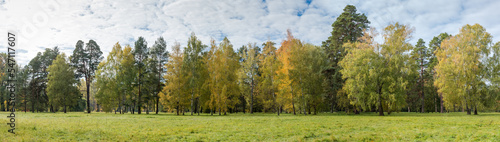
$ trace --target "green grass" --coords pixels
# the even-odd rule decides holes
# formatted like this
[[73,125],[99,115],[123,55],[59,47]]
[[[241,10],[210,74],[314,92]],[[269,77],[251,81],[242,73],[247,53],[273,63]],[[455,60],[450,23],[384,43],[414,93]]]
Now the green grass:
[[32,113],[16,112],[16,135],[7,132],[8,128],[7,112],[0,112],[0,141],[141,141],[269,141],[408,141],[500,141],[500,113],[481,113],[477,116],[468,116],[464,113],[448,113],[444,114],[434,113],[394,113],[389,116],[380,117],[375,113],[364,113],[360,115],[354,115],[323,113],[317,115],[297,116],[286,114],[279,116],[272,114],[231,114],[227,116],[212,116],[205,114],[198,116],[177,116],[169,114],[150,115],[98,113],[86,114],[82,112],[62,113]]

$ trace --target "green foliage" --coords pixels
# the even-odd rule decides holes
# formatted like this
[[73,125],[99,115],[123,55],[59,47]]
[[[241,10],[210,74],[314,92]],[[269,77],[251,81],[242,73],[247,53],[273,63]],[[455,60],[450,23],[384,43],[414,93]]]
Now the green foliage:
[[328,89],[327,103],[332,103],[331,111],[333,111],[333,104],[337,101],[336,97],[338,91],[339,92],[344,84],[345,80],[342,79],[342,75],[340,71],[342,69],[339,63],[344,57],[347,53],[345,47],[342,45],[345,43],[352,42],[356,42],[359,38],[363,36],[363,30],[367,29],[369,22],[367,18],[364,14],[356,13],[356,7],[352,5],[347,5],[344,9],[344,11],[336,20],[332,25],[332,29],[331,36],[327,40],[322,42],[322,46],[325,51],[329,60],[331,66],[325,70],[325,77],[327,80],[327,91]]
[[[201,76],[202,74],[203,69],[201,69],[205,66],[204,64],[202,55],[204,50],[206,47],[206,45],[203,45],[201,41],[196,37],[194,33],[192,33],[190,38],[188,40],[187,46],[184,50],[183,62],[182,66],[183,70],[185,70],[188,76],[187,77],[187,87],[190,88],[190,97],[189,97],[191,104],[191,109],[189,110],[194,110],[195,105],[194,103],[196,99],[200,96],[203,83],[205,83],[205,78]],[[193,115],[193,111],[191,111],[191,115]]]
[[153,79],[156,81],[151,81],[151,83],[156,83],[156,87],[153,91],[153,96],[151,97],[155,98],[156,104],[156,113],[158,113],[159,109],[159,98],[160,98],[159,94],[164,86],[165,86],[165,81],[163,78],[163,76],[166,70],[165,71],[165,66],[164,66],[168,60],[169,53],[166,48],[167,48],[166,42],[165,41],[163,37],[159,37],[155,42],[155,43],[151,48],[150,53],[149,53],[151,57],[150,63],[151,65],[150,69],[152,75],[156,74],[158,76],[157,77]]
[[[84,78],[86,83],[86,88],[92,88],[90,87],[95,77],[95,72],[97,69],[99,64],[102,60],[103,59],[102,54],[103,54],[101,50],[100,51],[100,46],[93,40],[89,40],[84,49],[84,42],[80,40],[76,42],[76,45],[73,54],[70,58],[71,64],[76,70],[76,74],[75,72],[77,78]],[[91,112],[90,107],[90,89],[87,89],[86,97],[87,101],[87,112],[89,113]]]
[[351,103],[361,107],[366,110],[370,110],[376,104],[379,111],[379,115],[383,115],[383,108],[389,113],[393,111],[398,111],[405,105],[406,91],[406,87],[409,81],[405,78],[415,70],[411,70],[412,62],[408,62],[410,58],[409,52],[413,49],[412,45],[408,43],[408,39],[410,38],[412,31],[408,26],[397,23],[387,26],[384,30],[384,44],[380,45],[373,42],[373,34],[365,33],[365,35],[361,40],[362,42],[349,43],[345,45],[349,48],[349,53],[340,63],[343,69],[340,73],[344,74],[343,78],[347,80],[344,89],[351,99]]
[[134,85],[138,86],[137,91],[138,91],[137,96],[137,102],[136,100],[137,106],[138,114],[141,114],[142,108],[142,103],[147,101],[149,100],[144,100],[144,96],[141,92],[145,88],[141,88],[145,83],[144,84],[143,78],[146,73],[146,62],[148,58],[148,52],[147,43],[145,39],[141,36],[136,40],[134,48],[133,53],[135,61],[135,66],[134,66],[137,72],[137,78],[135,82],[136,84]]
[[[282,63],[278,59],[277,50],[274,42],[268,41],[263,44],[263,49],[262,53],[258,55],[258,71],[262,74],[256,78],[259,80],[257,85],[260,89],[260,95],[264,99],[260,100],[266,104],[270,104],[267,102],[272,102],[272,105],[276,104],[277,109],[281,108],[287,104],[287,96],[284,95],[284,93],[276,93],[279,92],[278,86],[280,81],[278,72],[282,67]],[[277,111],[279,116],[279,111]],[[246,67],[241,67],[244,68]]]
[[47,95],[49,99],[49,103],[56,107],[60,106],[64,106],[64,113],[66,113],[66,107],[75,105],[78,100],[80,96],[77,86],[77,80],[73,77],[75,76],[72,69],[69,64],[66,60],[66,56],[63,52],[62,54],[58,55],[56,59],[52,62],[54,63],[48,67],[48,78]]

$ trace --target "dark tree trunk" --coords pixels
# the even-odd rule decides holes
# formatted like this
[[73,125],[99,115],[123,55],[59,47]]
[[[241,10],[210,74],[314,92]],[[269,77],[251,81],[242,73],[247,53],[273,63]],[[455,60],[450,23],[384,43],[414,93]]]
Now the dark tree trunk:
[[382,99],[381,92],[382,87],[379,87],[378,90],[378,94],[379,94],[378,98],[379,108],[379,116],[384,116],[382,104],[382,100],[380,99]]
[[297,115],[296,114],[294,103],[293,94],[293,90],[292,86],[290,86],[291,90],[291,98],[293,113],[293,115]]
[[421,78],[421,100],[422,98],[421,105],[421,112],[424,113],[425,111],[425,97],[424,88],[423,73],[424,70],[423,65],[423,58],[421,58],[421,76],[420,74]]
[[[331,107],[331,108],[330,112],[333,113],[334,111],[334,102],[332,98]],[[333,94],[332,97],[333,98]]]
[[159,96],[157,96],[156,99],[156,114],[158,114],[159,110]]
[[478,115],[477,108],[475,104],[474,107],[474,115]]
[[90,83],[88,79],[86,79],[86,84],[87,90],[86,88],[87,98],[87,113],[91,113],[90,106],[90,96],[89,98],[90,92]]
[[444,113],[443,99],[442,95],[443,94],[439,93],[440,105],[440,113]]
[[[138,107],[137,105],[138,110],[138,114],[141,114],[141,83],[140,83],[139,84],[139,88],[138,99],[138,103],[137,101]],[[139,83],[140,81],[141,79],[140,75],[141,76],[139,73]]]
[[64,105],[64,113],[68,112],[67,111],[67,107],[68,106]]

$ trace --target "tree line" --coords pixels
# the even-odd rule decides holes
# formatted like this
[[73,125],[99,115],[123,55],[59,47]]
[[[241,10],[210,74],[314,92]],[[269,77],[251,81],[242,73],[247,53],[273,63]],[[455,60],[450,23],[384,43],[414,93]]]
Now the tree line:
[[[188,40],[186,47],[181,47],[179,42],[173,43],[168,51],[165,39],[160,36],[150,47],[143,37],[139,37],[132,46],[116,43],[107,57],[103,58],[101,48],[94,40],[78,41],[71,56],[60,53],[58,47],[48,48],[43,52],[39,52],[28,64],[22,67],[16,65],[17,77],[18,110],[36,112],[79,111],[99,111],[119,113],[166,112],[173,112],[178,115],[207,113],[220,115],[239,112],[246,113],[263,112],[303,114],[305,115],[326,112],[344,111],[348,113],[377,112],[381,115],[402,111],[415,112],[440,112],[461,111],[477,114],[477,111],[500,111],[500,42],[493,44],[491,35],[479,24],[463,26],[457,35],[442,33],[434,37],[426,47],[424,39],[419,39],[416,45],[409,44],[414,29],[407,25],[396,23],[390,24],[381,31],[383,42],[378,44],[374,39],[379,35],[375,28],[369,27],[370,23],[365,15],[357,12],[355,6],[347,5],[333,24],[331,35],[319,46],[308,43],[293,36],[291,30],[287,30],[287,35],[278,48],[273,41],[267,41],[261,44],[251,42],[236,49],[227,37],[219,43],[212,39],[209,44],[203,44],[193,32]],[[0,89],[1,110],[8,108],[6,87],[2,85]],[[6,54],[2,53],[1,76],[2,83],[6,81]]]

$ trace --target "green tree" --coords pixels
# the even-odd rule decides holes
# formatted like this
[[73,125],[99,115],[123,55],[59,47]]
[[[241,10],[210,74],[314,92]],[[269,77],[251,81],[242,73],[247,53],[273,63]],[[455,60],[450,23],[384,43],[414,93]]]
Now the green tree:
[[[135,96],[133,92],[134,86],[134,81],[136,77],[136,70],[134,70],[135,65],[134,67],[135,62],[133,53],[132,48],[128,45],[126,45],[123,49],[119,59],[121,59],[120,64],[118,75],[118,79],[121,84],[121,88],[119,89],[123,91],[123,95],[121,95],[121,104],[125,107],[129,107],[133,106],[135,100],[134,99]],[[120,109],[120,113],[121,111],[123,109]]]
[[[75,69],[76,67],[76,76],[77,78],[81,78],[81,77],[85,78],[86,86],[86,88],[90,88],[90,86],[95,76],[95,71],[96,71],[99,64],[103,58],[102,56],[102,52],[100,49],[99,45],[93,40],[89,40],[84,49],[84,42],[80,40],[76,43],[75,51],[74,49],[73,54],[70,58],[71,62],[71,64]],[[90,89],[87,89],[87,113],[91,113],[90,104]]]
[[140,100],[144,97],[141,92],[142,91],[141,86],[143,86],[143,77],[146,72],[145,71],[146,67],[146,63],[148,56],[148,51],[147,44],[146,40],[142,37],[139,37],[137,41],[136,40],[133,53],[135,60],[135,64],[137,72],[137,78],[136,82],[138,87],[137,100],[137,104],[138,114],[141,114],[142,104],[144,100]]
[[317,114],[319,105],[321,102],[323,93],[324,93],[323,89],[325,86],[325,82],[323,74],[324,69],[328,66],[326,55],[320,47],[308,43],[303,45],[300,41],[293,43],[290,53],[290,65],[294,67],[289,71],[291,80],[297,83],[301,91],[301,99],[302,108],[305,115],[306,113],[306,108],[311,115],[311,108],[314,108],[314,114]]
[[[429,57],[428,51],[423,40],[424,39],[419,39],[416,45],[415,44],[415,48],[412,52],[413,60],[417,61],[414,63],[420,67],[419,76],[417,83],[418,89],[417,89],[419,93],[421,105],[421,112],[424,113],[425,111],[425,82],[428,82],[425,77],[426,73],[426,70],[428,66],[428,62],[427,61]],[[413,78],[411,79],[415,79],[417,78]]]
[[111,112],[113,108],[121,106],[121,99],[120,95],[124,93],[121,90],[122,83],[119,79],[120,65],[121,60],[120,58],[122,51],[120,44],[116,43],[111,51],[108,55],[106,59],[99,64],[96,76],[97,83],[96,81],[98,90],[96,95],[97,103],[101,104],[101,106],[105,112]]
[[77,81],[74,77],[74,73],[72,69],[68,63],[67,63],[65,53],[59,54],[55,60],[54,60],[53,64],[48,67],[48,79],[47,94],[49,98],[49,103],[58,106],[64,106],[64,113],[68,112],[67,111],[67,106],[75,105],[80,95],[77,86],[76,88]]
[[277,50],[275,46],[274,47],[275,43],[271,41],[266,41],[263,45],[263,50],[261,54],[259,54],[258,59],[259,69],[261,73],[259,80],[260,84],[259,85],[263,93],[265,94],[269,93],[270,96],[277,97],[275,98],[275,102],[277,109],[277,114],[279,115],[282,110],[283,105],[286,103],[286,96],[281,96],[277,94],[278,90],[279,79],[278,78],[278,71],[281,67],[283,65],[279,62],[277,54]]
[[339,92],[344,84],[345,80],[342,79],[342,75],[340,72],[342,69],[339,63],[344,57],[347,53],[343,44],[349,42],[356,42],[359,38],[363,36],[363,30],[368,28],[368,24],[370,23],[367,18],[364,14],[356,13],[356,7],[352,5],[347,5],[344,9],[344,11],[336,20],[332,25],[332,29],[331,36],[327,40],[322,42],[322,46],[326,53],[331,64],[331,66],[325,71],[325,75],[328,84],[327,89],[329,99],[330,103],[330,111],[333,113],[336,101],[337,92]]
[[168,61],[168,57],[169,53],[166,49],[167,47],[166,43],[163,37],[159,37],[155,42],[150,51],[150,54],[155,68],[153,73],[157,74],[157,79],[156,86],[157,88],[154,93],[154,97],[156,102],[156,114],[158,114],[159,108],[159,94],[161,91],[165,81],[163,78],[163,73],[164,75],[165,69],[164,64]]
[[359,106],[366,110],[371,109],[372,105],[377,105],[376,107],[379,111],[379,115],[383,116],[383,110],[385,107],[389,115],[393,110],[398,110],[405,105],[405,95],[401,95],[405,93],[408,82],[405,77],[412,72],[409,52],[413,49],[412,45],[407,42],[410,37],[412,32],[407,26],[396,23],[386,27],[384,30],[384,44],[380,45],[373,42],[374,29],[372,29],[371,34],[367,33],[359,40],[362,42],[348,43],[346,45],[349,49],[348,54],[341,62],[343,78],[347,80],[343,90],[347,92],[352,104]]
[[188,40],[187,46],[184,50],[183,68],[188,72],[188,88],[190,88],[190,97],[191,107],[190,111],[192,116],[194,112],[195,99],[198,98],[203,84],[205,82],[201,77],[201,73],[203,65],[203,60],[202,53],[206,46],[202,44],[202,42],[198,39],[194,33],[192,33],[190,38]]

